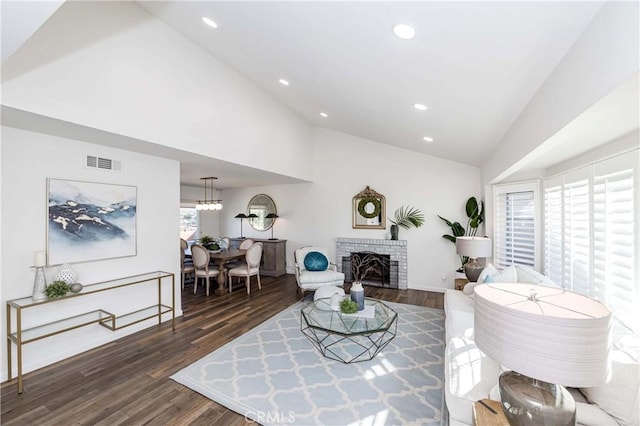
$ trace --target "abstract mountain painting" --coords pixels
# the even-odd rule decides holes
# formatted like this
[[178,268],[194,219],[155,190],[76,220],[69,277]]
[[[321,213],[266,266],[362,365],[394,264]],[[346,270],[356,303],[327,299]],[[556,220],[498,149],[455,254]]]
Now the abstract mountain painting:
[[132,186],[54,179],[48,179],[47,265],[55,265],[67,262],[72,263],[136,255],[136,230],[137,188]]

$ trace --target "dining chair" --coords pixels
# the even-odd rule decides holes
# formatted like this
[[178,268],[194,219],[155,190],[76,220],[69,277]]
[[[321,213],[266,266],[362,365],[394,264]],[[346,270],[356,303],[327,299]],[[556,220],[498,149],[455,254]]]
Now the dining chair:
[[[226,264],[225,267],[228,270],[232,269],[236,267],[245,266],[246,264],[245,260],[244,259],[240,259],[238,260],[234,260]],[[246,250],[254,244],[254,240],[249,238],[243,239],[239,246],[238,249],[242,250]]]
[[210,255],[208,250],[204,247],[200,245],[193,245],[191,248],[195,270],[194,293],[196,295],[198,279],[202,278],[206,280],[206,295],[209,296],[210,278],[219,276],[219,271],[216,269],[210,269]]
[[261,289],[261,286],[259,270],[263,249],[262,243],[258,242],[250,246],[247,250],[245,257],[246,264],[228,270],[228,278],[229,292],[232,292],[232,277],[245,277],[245,283],[247,291],[247,294],[250,294],[250,283],[251,277],[255,275],[257,278],[258,288]]
[[230,238],[228,237],[222,237],[221,240],[223,247],[220,247],[224,250],[226,250],[230,249]]
[[[185,263],[185,253],[184,249],[180,248],[181,262],[181,280],[182,290],[184,290],[186,277],[188,275],[190,276],[195,273],[195,268],[193,264],[194,263]],[[195,282],[195,278],[194,276],[194,280]]]
[[189,248],[189,245],[186,239],[180,238],[180,245],[181,249],[185,254],[184,264],[188,265],[192,264],[192,260],[191,255]]
[[249,238],[248,238],[246,239],[245,239],[240,243],[239,248],[241,250],[246,250],[254,244],[254,240]]

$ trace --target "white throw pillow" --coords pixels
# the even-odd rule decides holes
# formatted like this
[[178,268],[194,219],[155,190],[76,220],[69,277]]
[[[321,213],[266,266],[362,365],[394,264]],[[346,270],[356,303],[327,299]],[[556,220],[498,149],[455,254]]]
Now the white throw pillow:
[[560,287],[552,281],[546,276],[540,273],[529,267],[521,265],[515,265],[516,271],[517,271],[518,283],[539,284],[549,286]]
[[640,386],[640,368],[638,362],[634,361],[628,354],[618,350],[611,351],[612,368],[612,372],[610,381],[603,385],[595,387],[581,388],[582,393],[584,394],[590,403],[598,405],[603,410],[616,419],[620,424],[629,425],[636,425],[640,424],[639,390]]
[[462,291],[465,295],[473,297],[474,293],[474,288],[480,283],[474,282],[469,282],[471,283],[466,284],[463,289]]
[[517,283],[518,278],[517,273],[515,266],[511,265],[499,273],[494,275],[489,275],[487,279],[486,277],[484,283]]
[[544,276],[543,276],[534,270],[530,268],[519,265],[515,265],[517,274],[518,283],[541,284],[544,280]]
[[487,276],[491,276],[499,274],[499,272],[491,263],[487,263],[485,267],[482,271],[478,278],[477,282],[480,283],[484,283]]

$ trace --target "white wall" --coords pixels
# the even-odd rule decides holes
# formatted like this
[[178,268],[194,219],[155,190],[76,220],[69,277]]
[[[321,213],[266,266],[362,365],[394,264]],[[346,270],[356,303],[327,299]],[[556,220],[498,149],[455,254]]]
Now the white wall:
[[27,2],[15,1],[4,1],[0,6],[0,14],[2,18],[1,55],[3,62],[19,49],[22,44],[64,3],[64,0],[50,0],[46,1],[31,1]]
[[[78,272],[80,282],[86,284],[158,270],[176,273],[176,287],[179,286],[180,262],[177,242],[179,234],[179,164],[174,161],[6,127],[2,127],[1,162],[2,211],[1,224],[2,244],[1,271],[1,299],[3,324],[7,300],[28,296],[32,294],[34,252],[46,248],[47,201],[46,178],[55,178],[137,186],[137,256],[74,264],[70,265]],[[24,346],[24,372],[30,371],[153,325],[155,321],[147,321],[137,326],[132,326],[116,332],[94,325],[32,343]],[[37,318],[24,314],[25,325],[38,325],[49,319],[73,315],[101,308],[116,314],[125,313],[130,306],[142,307],[135,300],[156,300],[155,287],[140,286],[49,304],[46,309],[38,310]],[[87,154],[122,160],[122,172],[113,172],[86,168],[83,163]],[[7,378],[6,351],[2,349],[2,380]],[[176,291],[177,315],[181,314],[180,287]],[[55,267],[46,272],[50,283],[57,271]],[[6,328],[2,326],[2,341],[6,342]],[[164,301],[170,301],[170,291]]]
[[251,82],[153,17],[133,2],[66,2],[2,67],[2,103],[11,107],[126,136],[288,176],[309,180],[311,167],[311,130],[306,121]]
[[[327,247],[335,258],[335,238],[340,237],[373,238],[390,238],[389,222],[385,230],[352,229],[352,197],[368,185],[386,197],[388,218],[402,205],[417,206],[424,214],[427,222],[421,228],[408,230],[400,229],[399,238],[408,240],[409,287],[416,289],[432,289],[441,291],[445,288],[453,288],[453,273],[460,264],[453,244],[440,237],[450,230],[437,216],[439,214],[450,219],[462,221],[466,218],[464,205],[469,196],[480,197],[481,191],[479,168],[401,149],[321,128],[314,128],[314,146],[315,154],[313,171],[314,183],[258,187],[235,190],[225,189],[225,215],[221,220],[221,233],[234,237],[239,236],[240,228],[239,219],[232,219],[237,213],[244,212],[251,197],[258,193],[265,193],[274,199],[280,216],[275,225],[274,236],[287,240],[287,262],[290,273],[293,260],[293,251],[301,246],[315,244]],[[271,231],[257,232],[245,220],[244,236],[269,239]]]
[[602,8],[572,48],[543,85],[507,133],[491,157],[483,166],[483,183],[488,184],[500,180],[527,154],[536,148],[590,107],[632,76],[638,71],[640,61],[638,19],[640,5],[636,2],[605,2]]
[[549,177],[580,167],[587,165],[594,162],[640,147],[640,131],[637,130],[632,132],[598,147],[573,158],[551,166],[546,169],[543,177]]

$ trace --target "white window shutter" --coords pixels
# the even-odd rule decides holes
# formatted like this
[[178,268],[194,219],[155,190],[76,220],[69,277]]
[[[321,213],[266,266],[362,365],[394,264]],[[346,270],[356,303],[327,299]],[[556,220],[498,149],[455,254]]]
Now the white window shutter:
[[494,204],[495,208],[494,219],[494,249],[493,260],[497,267],[504,268],[513,264],[525,265],[534,268],[538,268],[538,242],[536,237],[539,220],[537,204],[539,183],[534,182],[520,184],[498,185],[494,186]]
[[628,153],[597,162],[589,166],[548,179],[544,180],[545,236],[544,245],[545,273],[555,282],[568,289],[598,298],[608,305],[617,321],[637,333],[640,329],[640,316],[636,313],[640,302],[640,285],[638,281],[640,264],[638,226],[640,195],[640,156]]
[[554,181],[547,182],[544,192],[544,218],[545,226],[544,273],[554,282],[558,284],[563,284],[563,239],[562,235],[563,231],[562,187],[561,178]]
[[[568,182],[565,182],[563,189],[564,224],[563,231],[564,236],[563,257],[565,264],[563,280],[565,288],[585,294],[590,294],[592,286],[591,277],[591,262],[590,257],[591,243],[590,226],[591,220],[590,197],[590,182],[588,178],[569,176]],[[583,175],[582,171],[577,175]]]
[[634,284],[636,264],[634,218],[635,214],[634,197],[634,157],[617,157],[598,164],[594,166],[594,201],[593,205],[594,221],[594,295],[615,309],[616,318],[627,326],[637,329],[638,286]]

